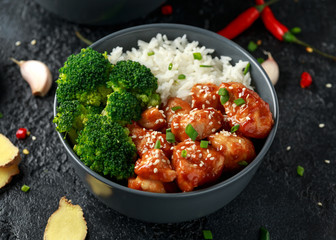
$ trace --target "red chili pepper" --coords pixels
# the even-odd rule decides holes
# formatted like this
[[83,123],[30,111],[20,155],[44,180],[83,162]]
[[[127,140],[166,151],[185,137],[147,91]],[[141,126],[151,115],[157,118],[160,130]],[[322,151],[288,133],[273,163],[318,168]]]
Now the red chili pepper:
[[163,15],[171,15],[173,11],[173,9],[171,5],[165,5],[161,7],[161,11]]
[[260,14],[266,6],[273,3],[277,1],[278,0],[272,0],[265,4],[254,6],[249,8],[239,15],[230,23],[223,29],[217,32],[219,34],[229,39],[233,39],[249,27],[251,26],[260,15]]
[[300,84],[301,88],[305,88],[309,87],[312,83],[312,79],[311,75],[307,72],[303,72],[301,75],[301,77]]
[[25,139],[27,135],[27,129],[25,128],[19,128],[16,133],[17,140],[18,139]]
[[[310,48],[317,53],[325,57],[332,59],[336,61],[336,57],[332,55],[323,52],[298,39],[295,35],[290,32],[288,28],[277,20],[269,6],[265,6],[264,9],[261,14],[261,17],[263,21],[265,26],[273,35],[274,36],[281,41],[294,43]],[[256,4],[260,6],[264,6],[264,0],[256,0]]]

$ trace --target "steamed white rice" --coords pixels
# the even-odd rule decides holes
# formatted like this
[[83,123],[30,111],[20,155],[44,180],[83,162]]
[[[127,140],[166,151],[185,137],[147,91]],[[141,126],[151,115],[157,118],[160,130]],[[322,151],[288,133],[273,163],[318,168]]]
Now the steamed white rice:
[[[211,55],[215,49],[209,49],[203,46],[199,46],[198,41],[188,42],[186,35],[179,37],[174,40],[168,40],[167,35],[157,34],[157,36],[151,39],[148,43],[141,40],[138,41],[138,48],[134,48],[130,51],[123,52],[123,47],[118,47],[114,48],[108,58],[112,65],[121,60],[130,60],[137,61],[151,69],[152,73],[158,78],[158,92],[161,96],[162,103],[166,103],[169,97],[178,97],[187,100],[190,95],[191,88],[197,83],[213,83],[217,85],[223,82],[239,82],[252,89],[250,73],[244,75],[243,71],[248,63],[247,61],[240,61],[233,66],[230,63],[231,58],[227,56],[213,57]],[[193,53],[201,53],[203,59],[199,60],[194,59]],[[186,79],[177,79],[180,74],[186,75]],[[200,65],[210,65],[214,67],[200,67]],[[172,70],[168,69],[170,64],[172,64]],[[152,51],[154,54],[149,56]]]

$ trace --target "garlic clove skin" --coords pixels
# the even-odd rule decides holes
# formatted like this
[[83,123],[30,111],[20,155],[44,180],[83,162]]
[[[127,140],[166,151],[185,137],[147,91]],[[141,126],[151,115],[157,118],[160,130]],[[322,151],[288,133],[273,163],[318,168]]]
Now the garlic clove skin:
[[43,97],[47,94],[50,89],[52,85],[52,75],[48,67],[43,62],[35,60],[22,61],[18,61],[12,58],[11,60],[14,62],[19,65],[21,74],[24,79],[29,85],[34,96],[39,96]]
[[272,55],[268,52],[265,53],[268,55],[268,59],[261,64],[261,65],[267,74],[271,81],[273,85],[277,85],[276,84],[279,78],[279,67],[276,61],[273,59]]

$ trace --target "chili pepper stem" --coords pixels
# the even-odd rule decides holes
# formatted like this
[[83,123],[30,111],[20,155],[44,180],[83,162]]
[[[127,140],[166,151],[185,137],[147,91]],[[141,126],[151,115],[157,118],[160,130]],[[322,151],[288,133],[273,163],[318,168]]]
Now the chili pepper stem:
[[317,49],[302,41],[296,38],[291,42],[307,47],[308,47],[312,49],[313,49],[313,51],[320,55],[333,60],[336,61],[336,56],[331,55],[321,51]]
[[259,12],[262,12],[265,7],[275,3],[279,1],[280,0],[271,0],[263,4],[254,6]]

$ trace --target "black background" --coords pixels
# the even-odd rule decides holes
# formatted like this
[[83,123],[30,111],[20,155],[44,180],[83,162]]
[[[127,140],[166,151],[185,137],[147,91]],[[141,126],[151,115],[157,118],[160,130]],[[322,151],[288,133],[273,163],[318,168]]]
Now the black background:
[[[0,239],[42,239],[45,226],[49,217],[58,207],[59,198],[65,196],[82,207],[88,226],[88,239],[203,239],[202,230],[206,229],[211,230],[215,239],[259,239],[259,230],[262,225],[269,230],[272,239],[336,239],[336,148],[335,113],[336,79],[335,62],[312,53],[306,52],[304,48],[297,45],[278,41],[265,29],[261,20],[257,20],[249,29],[234,40],[245,49],[249,41],[262,40],[262,44],[252,55],[256,57],[264,57],[262,49],[270,51],[280,66],[280,79],[276,86],[280,107],[280,122],[277,134],[273,144],[255,176],[245,190],[233,201],[215,213],[197,220],[175,224],[151,224],[128,218],[106,207],[84,188],[67,158],[66,153],[56,135],[52,121],[53,117],[52,108],[56,83],[45,98],[32,97],[28,84],[20,76],[19,68],[8,59],[14,57],[21,60],[36,59],[44,62],[51,68],[54,82],[58,76],[58,70],[70,54],[78,52],[86,45],[75,36],[74,32],[78,31],[93,42],[110,33],[128,27],[148,23],[182,23],[200,27],[217,32],[242,11],[253,5],[254,1],[233,0],[223,1],[219,0],[167,1],[173,8],[173,14],[168,16],[162,15],[160,8],[141,18],[122,24],[106,26],[85,26],[65,21],[48,12],[33,1],[25,0],[0,0],[0,112],[4,115],[0,122],[0,131],[12,140],[21,150],[27,148],[30,152],[29,156],[22,154],[21,173],[15,177],[10,184],[0,190]],[[282,0],[272,6],[275,16],[289,27],[302,27],[302,33],[297,37],[327,52],[336,54],[336,19],[335,14],[336,4],[335,0]],[[15,132],[20,127],[27,127],[36,138],[36,142],[29,138],[20,141],[15,138]],[[313,76],[313,84],[307,90],[300,87],[300,76],[305,70]],[[297,176],[296,169],[299,164],[305,168],[304,177]],[[19,190],[24,183],[32,188],[27,194]],[[36,39],[36,45],[30,45],[32,39]],[[319,127],[319,123],[325,123],[324,129]],[[333,83],[331,88],[326,87],[326,83]],[[22,41],[20,46],[14,45],[18,41]],[[326,159],[330,160],[330,164],[324,163]]]

